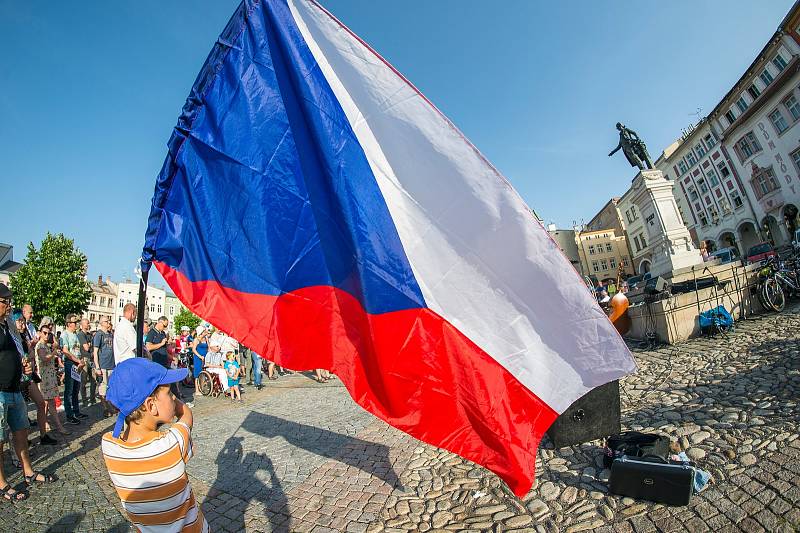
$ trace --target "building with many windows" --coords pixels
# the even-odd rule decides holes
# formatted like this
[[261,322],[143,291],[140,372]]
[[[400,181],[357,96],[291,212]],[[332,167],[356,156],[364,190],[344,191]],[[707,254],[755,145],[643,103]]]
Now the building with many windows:
[[[752,207],[753,219],[750,223],[744,223],[737,228],[740,233],[749,232],[754,238],[749,241],[767,240],[779,247],[790,243],[794,231],[798,226],[798,207],[800,201],[800,83],[800,9],[796,3],[772,37],[742,76],[709,115],[708,120],[720,138],[725,159],[731,163],[733,173],[738,176]],[[742,251],[746,252],[747,244],[743,242]]]
[[[145,314],[145,318],[155,321],[161,316],[166,316],[166,294],[165,290],[154,286],[148,286],[146,294]],[[116,312],[114,320],[114,325],[121,320],[123,307],[128,303],[138,304],[139,283],[127,280],[118,284],[118,302],[116,306]]]
[[675,195],[684,220],[696,244],[705,241],[711,250],[734,246],[744,255],[750,247],[762,241],[768,241],[777,247],[789,244],[795,231],[799,227],[800,183],[800,93],[800,3],[796,3],[771,38],[745,72],[707,117],[691,128],[655,164],[675,185]]
[[617,229],[600,229],[602,230],[577,232],[575,237],[582,268],[585,274],[598,281],[616,281],[619,267],[621,264],[624,272],[622,278],[626,279],[632,272],[625,236],[617,234]]
[[101,318],[107,318],[111,321],[112,325],[116,323],[115,317],[118,306],[117,298],[118,286],[107,277],[104,281],[103,276],[99,276],[96,282],[89,283],[92,292],[87,311],[83,313],[83,318],[87,318],[90,322],[92,329],[98,329]]
[[697,125],[693,126],[656,161],[655,166],[664,173],[665,177],[674,183],[674,192],[680,213],[696,245],[700,247],[701,242],[705,242],[710,250],[731,246],[745,249],[760,241],[755,228],[755,216],[741,180],[709,120],[703,119]]

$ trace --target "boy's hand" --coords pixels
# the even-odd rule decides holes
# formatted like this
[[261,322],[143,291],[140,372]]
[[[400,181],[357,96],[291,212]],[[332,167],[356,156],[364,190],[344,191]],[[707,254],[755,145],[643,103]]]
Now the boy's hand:
[[183,416],[184,412],[185,404],[180,400],[176,398],[175,401],[175,416],[179,419]]

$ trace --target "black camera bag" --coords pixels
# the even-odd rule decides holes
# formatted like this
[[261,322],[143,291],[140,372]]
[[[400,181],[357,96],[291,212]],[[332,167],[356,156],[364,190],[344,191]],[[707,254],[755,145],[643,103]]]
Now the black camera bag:
[[670,441],[668,437],[651,433],[645,433],[634,431],[627,431],[619,434],[610,436],[606,440],[606,445],[604,449],[604,466],[610,469],[615,459],[624,455],[631,458],[644,457],[655,457],[667,461],[669,453],[669,447]]

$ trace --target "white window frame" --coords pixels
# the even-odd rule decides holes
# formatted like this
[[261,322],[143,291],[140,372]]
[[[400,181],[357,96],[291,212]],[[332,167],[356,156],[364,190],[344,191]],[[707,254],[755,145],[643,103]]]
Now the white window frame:
[[789,129],[789,124],[783,116],[779,108],[775,108],[768,116],[775,130],[779,135]]

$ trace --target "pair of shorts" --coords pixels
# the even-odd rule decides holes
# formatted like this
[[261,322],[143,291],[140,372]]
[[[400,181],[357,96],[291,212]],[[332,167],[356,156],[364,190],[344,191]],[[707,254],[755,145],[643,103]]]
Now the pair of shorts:
[[113,370],[101,369],[102,381],[98,386],[98,394],[103,397],[105,397],[107,393],[108,386],[108,382]]
[[7,426],[12,433],[29,428],[29,423],[27,413],[27,406],[21,392],[0,392],[0,442],[8,439]]

